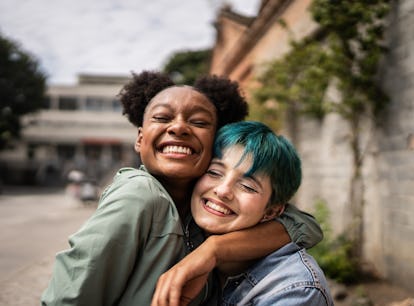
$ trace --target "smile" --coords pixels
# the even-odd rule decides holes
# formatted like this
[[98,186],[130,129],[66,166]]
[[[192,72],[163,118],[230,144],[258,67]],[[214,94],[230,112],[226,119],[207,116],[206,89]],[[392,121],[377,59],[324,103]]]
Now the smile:
[[172,145],[174,146],[167,146],[163,147],[162,152],[163,153],[176,153],[180,154],[191,155],[192,153],[192,152],[191,148],[187,147]]
[[204,203],[205,206],[217,212],[221,213],[225,215],[229,215],[233,213],[232,212],[231,210],[218,205],[210,201],[206,200]]

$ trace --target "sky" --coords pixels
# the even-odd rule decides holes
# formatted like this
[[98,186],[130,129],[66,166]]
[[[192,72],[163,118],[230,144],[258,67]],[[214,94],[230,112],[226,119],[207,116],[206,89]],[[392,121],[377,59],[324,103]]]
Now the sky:
[[213,23],[217,15],[217,10],[225,2],[231,4],[236,12],[249,16],[256,15],[260,0],[51,0],[0,0],[0,34],[14,41],[25,51],[33,55],[37,60],[42,71],[46,74],[48,84],[75,84],[79,73],[129,75],[131,71],[139,72],[145,69],[160,69],[174,52],[185,50],[197,50],[212,47],[216,38]]

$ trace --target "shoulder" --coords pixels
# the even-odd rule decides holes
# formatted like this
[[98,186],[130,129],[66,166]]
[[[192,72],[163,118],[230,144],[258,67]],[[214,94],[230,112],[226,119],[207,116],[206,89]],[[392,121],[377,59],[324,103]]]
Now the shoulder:
[[255,263],[248,272],[249,277],[256,280],[257,284],[262,283],[262,285],[266,285],[266,283],[270,283],[274,284],[274,290],[287,290],[290,288],[303,286],[304,287],[327,287],[326,279],[323,272],[313,257],[308,254],[305,249],[302,249],[294,243],[290,243]]
[[113,179],[112,184],[107,187],[104,191],[102,196],[105,197],[109,194],[120,193],[124,196],[128,194],[137,195],[139,194],[144,195],[164,195],[164,196],[168,194],[164,188],[159,181],[145,170],[145,168],[136,169],[134,168],[121,168],[116,174]]
[[280,291],[283,294],[291,294],[295,292],[303,294],[304,298],[309,297],[313,299],[317,296],[328,302],[331,300],[328,283],[322,270],[316,261],[304,248],[300,248],[294,243],[290,243],[280,250],[281,252],[276,251],[267,258],[263,260],[268,263],[274,263],[272,256],[277,257],[278,266],[270,273],[269,281],[272,281],[276,285],[275,289]]
[[297,244],[291,242],[280,249],[274,252],[267,257],[259,264],[258,268],[263,270],[263,266],[268,268],[271,264],[275,271],[271,273],[276,275],[280,273],[290,275],[289,279],[293,281],[297,280],[306,283],[318,283],[325,281],[325,277],[323,272],[315,260],[304,248],[300,248]]
[[299,249],[296,244],[291,243],[276,251],[258,262],[254,266],[246,275],[251,285],[249,292],[246,292],[239,296],[244,296],[240,302],[242,304],[254,301],[253,305],[281,305],[285,306],[290,305],[333,305],[326,278],[314,259],[303,249]]
[[126,167],[125,168],[121,168],[115,175],[113,180],[113,184],[117,185],[132,184],[142,185],[147,186],[145,185],[159,184],[157,180],[143,168],[138,169],[134,168]]
[[158,180],[157,180],[143,168],[138,169],[132,168],[123,168],[118,171],[114,177],[112,184],[107,187],[103,192],[100,201],[98,209],[109,206],[115,207],[120,206],[124,212],[129,209],[128,207],[135,211],[144,209],[149,210],[159,206],[161,207],[170,205],[173,201],[170,196]]
[[320,284],[322,282],[326,282],[324,274],[322,270],[319,266],[315,259],[309,254],[308,255],[307,251],[303,248],[296,252],[298,258],[298,262],[305,267],[304,272],[308,278],[316,283]]

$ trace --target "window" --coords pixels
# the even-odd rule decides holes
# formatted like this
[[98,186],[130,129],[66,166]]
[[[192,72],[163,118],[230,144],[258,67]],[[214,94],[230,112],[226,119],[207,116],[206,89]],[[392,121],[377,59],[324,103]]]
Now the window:
[[77,105],[77,99],[76,97],[62,96],[60,97],[59,98],[59,109],[62,110],[75,110],[78,108]]
[[86,144],[84,148],[85,150],[85,155],[88,161],[89,160],[99,160],[101,155],[102,148],[100,145]]
[[112,161],[117,162],[121,162],[122,160],[122,149],[121,145],[111,145],[111,149]]
[[57,150],[59,159],[64,160],[71,160],[74,158],[75,154],[75,146],[73,145],[64,145],[62,144],[57,146]]
[[85,107],[86,110],[97,111],[101,111],[103,108],[104,102],[102,98],[96,97],[87,97]]
[[115,98],[112,102],[112,108],[115,112],[119,112],[119,114],[122,110],[122,106],[120,101],[116,99]]
[[30,160],[34,160],[36,156],[36,152],[37,146],[34,144],[28,144],[27,149],[27,150],[26,154],[28,159]]
[[50,109],[51,107],[51,98],[48,96],[46,96],[43,101],[42,105],[42,109]]

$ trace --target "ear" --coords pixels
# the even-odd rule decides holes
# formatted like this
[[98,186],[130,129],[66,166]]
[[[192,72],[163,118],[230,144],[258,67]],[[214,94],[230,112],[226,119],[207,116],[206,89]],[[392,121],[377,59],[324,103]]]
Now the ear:
[[283,212],[285,207],[285,205],[273,205],[270,207],[266,208],[265,213],[261,221],[262,222],[268,221],[275,218],[276,217],[280,216]]
[[135,143],[134,148],[137,153],[140,153],[140,149],[143,136],[142,133],[142,127],[139,127],[138,129],[138,133]]

